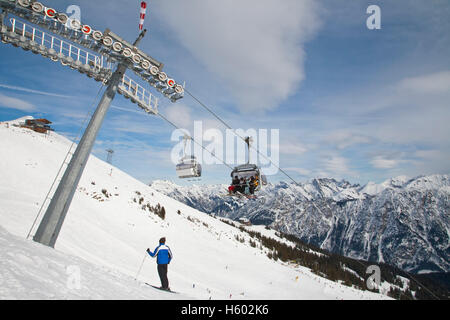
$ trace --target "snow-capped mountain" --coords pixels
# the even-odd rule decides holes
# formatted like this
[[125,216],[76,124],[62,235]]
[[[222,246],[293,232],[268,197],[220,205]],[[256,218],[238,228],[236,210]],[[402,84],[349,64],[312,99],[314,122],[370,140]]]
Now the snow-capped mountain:
[[372,261],[389,263],[407,271],[418,273],[430,271],[450,271],[450,175],[431,175],[411,178],[403,176],[390,179],[380,184],[370,183],[364,186],[354,185],[346,181],[337,181],[333,179],[315,179],[299,185],[282,182],[275,184],[270,184],[260,192],[256,200],[243,200],[225,196],[227,185],[181,187],[166,181],[154,181],[150,186],[161,192],[201,211],[235,219],[242,217],[250,219],[253,223],[268,225],[286,233],[292,234],[306,242],[345,256]]
[[[12,125],[21,123],[26,118],[0,124],[0,217],[0,299],[269,299],[390,299],[385,295],[391,285],[383,281],[381,289],[384,294],[361,290],[326,279],[304,266],[268,258],[269,250],[247,232],[168,197],[94,156],[90,157],[68,212],[54,250],[31,240],[42,215],[38,216],[39,210],[72,142],[53,131],[46,135]],[[144,282],[160,285],[155,262],[145,252],[146,248],[154,249],[162,236],[166,237],[174,256],[169,268],[170,287],[181,294],[175,295],[146,286]],[[291,246],[295,245],[277,236],[273,230],[268,230],[262,226],[245,227]]]

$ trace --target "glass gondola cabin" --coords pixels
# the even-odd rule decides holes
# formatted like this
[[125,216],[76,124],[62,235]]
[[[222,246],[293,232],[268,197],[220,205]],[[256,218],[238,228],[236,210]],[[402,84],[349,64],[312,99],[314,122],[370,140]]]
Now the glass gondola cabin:
[[197,178],[201,176],[202,169],[200,164],[196,160],[195,156],[189,156],[182,158],[178,164],[176,166],[176,171],[178,178]]
[[260,187],[267,184],[266,176],[262,174],[261,173],[260,169],[256,165],[252,164],[245,164],[235,167],[231,173],[231,177],[232,179],[237,176],[240,180],[242,178],[249,179],[253,176],[257,181],[257,186],[255,190],[256,191],[258,191],[262,188]]

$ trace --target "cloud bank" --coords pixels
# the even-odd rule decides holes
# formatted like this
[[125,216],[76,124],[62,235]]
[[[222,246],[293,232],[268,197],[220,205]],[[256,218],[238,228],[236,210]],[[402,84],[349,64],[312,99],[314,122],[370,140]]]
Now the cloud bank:
[[255,0],[239,1],[235,0],[217,1],[191,0],[192,1],[174,0],[172,1],[163,1],[154,4],[163,15],[168,25],[184,47],[211,72],[219,78],[235,99],[242,111],[267,110],[274,108],[298,89],[300,82],[305,78],[304,69],[305,52],[304,45],[317,31],[320,26],[319,18],[320,10],[316,1],[308,0],[287,0],[283,1],[263,0]]
[[0,107],[8,108],[13,109],[24,111],[26,112],[33,111],[36,109],[34,105],[24,100],[19,99],[0,94]]

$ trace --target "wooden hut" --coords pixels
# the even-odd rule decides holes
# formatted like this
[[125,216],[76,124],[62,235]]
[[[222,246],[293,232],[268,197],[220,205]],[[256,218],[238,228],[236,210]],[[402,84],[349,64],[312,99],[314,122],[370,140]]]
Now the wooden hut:
[[51,121],[50,121],[46,119],[43,118],[39,119],[28,119],[24,121],[26,122],[20,126],[24,127],[40,133],[46,133],[49,131],[54,131],[54,129],[50,127]]

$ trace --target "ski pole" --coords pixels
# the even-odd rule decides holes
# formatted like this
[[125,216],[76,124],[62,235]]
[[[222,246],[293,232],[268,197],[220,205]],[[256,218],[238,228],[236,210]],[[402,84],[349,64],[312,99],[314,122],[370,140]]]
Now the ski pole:
[[147,253],[145,253],[144,259],[143,259],[137,274],[135,278],[136,281],[138,276],[139,275],[144,263],[147,256]]

